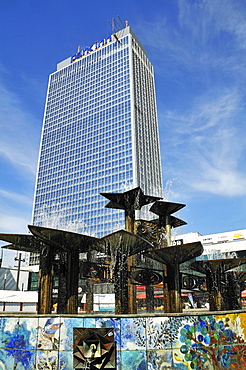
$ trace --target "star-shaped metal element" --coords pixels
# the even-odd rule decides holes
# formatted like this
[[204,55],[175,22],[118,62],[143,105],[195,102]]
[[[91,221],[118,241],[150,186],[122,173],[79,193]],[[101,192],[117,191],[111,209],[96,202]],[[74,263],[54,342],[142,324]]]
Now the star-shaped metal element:
[[99,244],[100,242],[113,258],[117,254],[123,254],[127,258],[132,255],[145,251],[153,247],[151,243],[137,235],[131,233],[125,230],[119,230],[100,239]]
[[27,225],[29,229],[33,235],[29,234],[0,234],[0,240],[5,241],[12,244],[5,245],[4,248],[9,249],[19,250],[29,252],[40,252],[43,246],[50,246],[54,252],[64,251],[75,250],[79,252],[84,252],[90,249],[102,251],[102,245],[98,243],[99,239],[92,236],[55,229],[31,225]]
[[166,215],[170,215],[178,211],[187,205],[184,204],[171,202],[163,201],[158,200],[151,206],[150,211],[160,216],[161,217],[165,217]]
[[[169,225],[173,228],[174,228],[186,225],[187,223],[181,219],[178,218],[173,216],[169,216]],[[168,221],[164,220],[163,221],[162,223],[161,221],[161,226],[166,226],[166,222]]]
[[99,239],[98,238],[87,235],[61,230],[43,227],[31,225],[27,225],[29,229],[35,237],[41,240],[45,243],[55,248],[55,249],[67,251],[71,250],[75,250],[79,252],[85,252],[90,249],[99,250],[103,251],[101,246],[98,243]]
[[12,244],[9,244],[5,246],[2,247],[8,249],[19,250],[29,252],[40,252],[40,251],[42,247],[43,243],[32,235],[30,234],[5,234],[1,233],[0,236],[0,240],[5,241]]
[[140,187],[135,188],[122,193],[100,193],[101,195],[110,200],[110,202],[104,207],[109,208],[113,208],[127,210],[140,210],[143,206],[156,201],[157,200],[161,199],[161,197],[152,196],[144,195],[144,194]]
[[180,264],[196,257],[202,254],[203,250],[203,246],[202,246],[201,242],[192,242],[194,243],[183,244],[179,246],[175,246],[167,247],[159,249],[150,250],[145,253],[146,256],[153,259],[165,264],[172,265],[176,264]]

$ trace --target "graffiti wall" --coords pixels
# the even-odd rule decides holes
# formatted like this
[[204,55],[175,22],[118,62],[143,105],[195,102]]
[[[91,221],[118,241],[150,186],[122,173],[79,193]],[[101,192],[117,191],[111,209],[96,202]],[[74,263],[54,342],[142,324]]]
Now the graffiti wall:
[[246,369],[246,312],[232,314],[182,315],[165,316],[105,317],[52,316],[48,317],[33,315],[0,316],[0,370],[27,370],[31,369],[46,370],[96,369],[141,370],[172,370],[215,370],[230,369],[239,370]]

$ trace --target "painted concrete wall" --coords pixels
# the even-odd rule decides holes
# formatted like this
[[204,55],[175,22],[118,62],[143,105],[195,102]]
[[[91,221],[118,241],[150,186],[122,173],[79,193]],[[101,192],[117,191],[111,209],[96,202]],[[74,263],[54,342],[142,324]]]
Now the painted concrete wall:
[[82,316],[56,316],[48,317],[40,315],[0,315],[0,369],[11,370],[47,369],[52,370],[58,369],[69,370],[74,369],[74,352],[81,350],[81,363],[75,368],[86,369],[93,369],[100,368],[100,362],[94,367],[88,367],[90,362],[83,362],[83,349],[86,345],[80,347],[77,332],[81,332],[87,342],[103,336],[112,339],[116,346],[116,360],[114,365],[114,355],[110,341],[103,338],[100,350],[98,348],[95,356],[106,356],[111,351],[108,363],[104,368],[123,370],[169,370],[173,369],[188,370],[194,369],[199,370],[246,369],[246,310],[232,313],[226,313],[197,315],[191,314],[181,314],[161,316],[120,316],[116,317]]

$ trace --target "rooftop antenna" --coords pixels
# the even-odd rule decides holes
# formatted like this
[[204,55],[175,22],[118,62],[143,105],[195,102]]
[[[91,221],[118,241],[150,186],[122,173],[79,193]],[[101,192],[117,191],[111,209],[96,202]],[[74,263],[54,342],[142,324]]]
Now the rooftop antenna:
[[116,25],[117,27],[117,29],[121,28],[119,26],[119,25],[115,19],[116,18],[112,18],[112,22],[111,24],[108,20],[109,25],[110,24],[113,34],[113,35],[115,38],[117,42],[121,44],[121,42],[116,34],[116,33],[118,30],[116,30]]
[[122,28],[123,27],[124,28],[125,27],[124,24],[119,15],[118,14],[118,18],[120,22]]
[[120,29],[125,27],[124,24],[119,16],[118,15],[119,22],[114,18],[112,18],[111,24],[109,20],[108,22],[109,24],[113,33],[113,34],[119,31]]
[[109,24],[113,33],[117,32],[116,31],[115,28],[116,22],[115,18],[112,18],[111,24],[109,20],[108,22]]
[[112,30],[114,34],[115,32],[115,27],[116,21],[115,23],[115,18],[112,18]]

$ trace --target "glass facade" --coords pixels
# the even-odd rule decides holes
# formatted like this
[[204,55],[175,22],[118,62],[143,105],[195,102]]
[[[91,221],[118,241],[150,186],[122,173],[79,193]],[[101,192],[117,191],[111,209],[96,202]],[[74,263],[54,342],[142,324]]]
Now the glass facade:
[[162,183],[153,70],[141,45],[128,26],[114,35],[100,43],[95,44],[83,54],[79,51],[74,57],[59,64],[57,71],[50,75],[45,109],[33,211],[33,224],[83,233],[99,237],[124,227],[124,214],[123,210],[105,209],[107,200],[99,194],[103,192],[122,192],[137,186],[141,187],[145,194],[162,196]]

